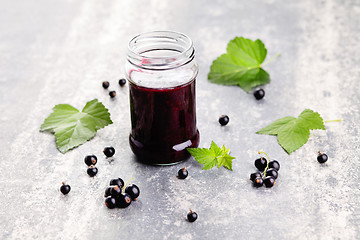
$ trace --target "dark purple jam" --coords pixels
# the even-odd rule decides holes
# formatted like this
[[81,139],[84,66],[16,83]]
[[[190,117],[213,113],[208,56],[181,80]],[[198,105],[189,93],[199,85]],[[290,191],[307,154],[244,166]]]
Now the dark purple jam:
[[132,130],[129,139],[131,148],[140,161],[150,164],[172,164],[184,160],[190,156],[185,147],[197,147],[199,143],[199,133],[196,127],[195,83],[195,78],[191,81],[183,85],[172,88],[148,88],[135,85],[130,82],[130,105],[132,126]]

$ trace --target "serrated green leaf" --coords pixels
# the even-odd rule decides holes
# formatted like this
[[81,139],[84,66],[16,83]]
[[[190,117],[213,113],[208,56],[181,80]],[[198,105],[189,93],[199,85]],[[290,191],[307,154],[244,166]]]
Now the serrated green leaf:
[[267,50],[262,42],[258,39],[255,41],[241,37],[237,37],[228,43],[227,49],[227,53],[222,55],[213,61],[208,76],[208,80],[214,83],[225,85],[237,85],[247,92],[248,92],[254,87],[266,84],[270,82],[269,74],[261,68],[261,65],[265,59],[267,54]]
[[302,146],[307,142],[310,135],[310,130],[319,129],[325,130],[324,122],[319,113],[313,111],[309,109],[305,109],[299,116],[298,118],[290,117],[285,117],[277,120],[272,123],[266,127],[257,132],[258,134],[277,135],[278,142],[288,154],[289,154],[300,148]]
[[281,127],[278,132],[277,137],[279,144],[283,147],[285,151],[289,154],[298,149],[302,146],[307,142],[310,135],[310,131],[304,123],[300,121],[301,122],[294,120],[290,122]]
[[235,61],[238,65],[247,66],[259,66],[265,59],[267,54],[267,50],[264,45],[262,41],[258,39],[254,41],[250,40],[252,39],[247,39],[243,37],[236,37],[228,43],[227,50],[228,53],[236,57]]
[[204,148],[187,148],[188,152],[200,163],[204,165],[203,168],[203,170],[207,170],[212,168],[216,165],[217,161],[215,153],[212,150]]
[[205,148],[187,148],[188,151],[199,163],[204,164],[203,169],[203,170],[207,170],[212,168],[216,165],[219,169],[222,165],[223,166],[231,170],[232,170],[232,160],[236,158],[229,156],[230,149],[226,149],[224,145],[221,149],[218,147],[215,142],[212,141],[211,146],[209,149]]
[[63,153],[84,143],[94,137],[97,130],[111,124],[110,114],[103,104],[96,99],[88,102],[81,112],[70,105],[66,104],[60,104],[55,106],[52,113],[45,120],[41,126],[39,131],[50,131],[55,133],[57,149]]
[[213,141],[212,140],[211,145],[209,150],[213,151],[215,156],[218,156],[222,154],[222,149],[216,145],[217,144]]
[[232,160],[236,158],[231,156],[227,154],[223,156],[222,162],[221,166],[222,165],[226,168],[232,171],[233,170],[232,167]]
[[40,131],[45,131],[49,130],[49,131],[53,132],[53,129],[62,124],[66,122],[70,118],[76,114],[79,113],[79,110],[75,108],[68,104],[58,104],[53,108],[53,112],[46,118],[44,122],[41,126]]
[[294,120],[297,118],[288,116],[287,117],[281,118],[275,121],[269,125],[265,127],[257,132],[255,133],[260,134],[273,135],[277,135],[280,128],[289,122]]
[[310,130],[319,129],[325,130],[325,126],[322,118],[319,113],[313,111],[309,109],[305,109],[299,116],[298,118],[301,119],[303,119],[305,124],[307,124],[307,125]]

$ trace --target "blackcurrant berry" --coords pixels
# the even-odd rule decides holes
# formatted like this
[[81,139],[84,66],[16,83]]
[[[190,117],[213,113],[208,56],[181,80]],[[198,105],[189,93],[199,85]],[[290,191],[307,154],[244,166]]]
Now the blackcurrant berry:
[[264,158],[258,158],[260,159],[256,159],[254,163],[256,168],[260,171],[264,171],[267,166],[267,160]]
[[269,176],[264,179],[264,183],[267,188],[271,188],[272,186],[276,184],[275,179],[274,177],[270,176]]
[[320,151],[318,152],[319,154],[317,158],[318,162],[320,163],[324,163],[328,160],[328,156],[326,154],[322,153]]
[[269,168],[273,168],[277,170],[278,172],[280,168],[280,165],[278,161],[274,160],[273,160],[269,162],[268,166]]
[[266,172],[266,176],[271,176],[275,178],[276,180],[278,176],[278,173],[276,169],[272,168],[268,169]]
[[115,149],[112,147],[105,147],[103,151],[104,154],[108,157],[112,157],[115,153]]
[[250,180],[254,182],[255,179],[259,177],[261,178],[262,176],[260,172],[255,172],[257,173],[251,173],[250,178]]
[[126,84],[126,80],[122,78],[122,79],[119,80],[119,84],[121,87],[125,85]]
[[121,195],[121,191],[122,191],[120,187],[119,186],[115,186],[111,188],[110,191],[110,195],[115,198]]
[[64,183],[66,182],[62,182],[62,186],[60,187],[60,191],[65,195],[69,193],[71,189],[72,188],[68,185]]
[[129,195],[134,202],[138,197],[140,194],[140,189],[134,184],[130,185],[125,188],[125,193],[129,194]]
[[97,157],[94,155],[89,155],[87,156],[86,156],[84,160],[85,164],[89,166],[94,165],[97,163]]
[[118,187],[122,188],[124,185],[124,181],[120,178],[116,178],[118,179],[113,179],[110,181],[110,185],[120,186]]
[[92,165],[87,169],[88,176],[89,175],[90,177],[94,177],[98,172],[98,169]]
[[188,169],[187,171],[186,167],[183,168],[178,171],[178,178],[181,179],[185,179],[188,175]]
[[258,100],[262,99],[265,95],[265,91],[263,89],[259,89],[254,92],[254,97]]
[[229,117],[226,115],[221,115],[219,119],[219,123],[223,126],[227,125],[229,122]]
[[106,188],[105,192],[104,197],[107,197],[111,195],[111,191],[110,193],[111,189],[111,187],[107,187],[109,188]]
[[126,193],[122,194],[120,194],[116,200],[117,204],[116,206],[120,208],[124,208],[128,207],[131,203],[132,201],[130,195]]
[[113,98],[116,96],[116,91],[110,91],[109,94],[110,97]]
[[189,222],[193,222],[197,220],[198,216],[196,212],[195,212],[190,209],[190,211],[187,215],[187,218]]
[[258,177],[254,179],[253,184],[255,187],[261,187],[263,185],[263,181],[262,177]]
[[105,200],[105,205],[110,209],[111,209],[115,208],[117,204],[117,200],[115,198],[111,197],[107,197]]
[[104,81],[102,84],[103,88],[106,89],[109,87],[110,83],[108,81]]

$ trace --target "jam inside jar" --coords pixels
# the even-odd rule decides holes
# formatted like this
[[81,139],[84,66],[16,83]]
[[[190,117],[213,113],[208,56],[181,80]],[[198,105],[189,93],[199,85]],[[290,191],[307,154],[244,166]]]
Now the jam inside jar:
[[158,31],[141,34],[132,39],[129,44],[126,66],[126,76],[129,82],[130,96],[131,128],[131,132],[129,137],[130,147],[139,160],[145,163],[157,165],[166,165],[178,163],[186,159],[190,156],[186,149],[188,147],[197,147],[199,143],[199,132],[196,126],[196,108],[195,85],[198,68],[195,58],[193,44],[189,37],[180,33],[164,31]]

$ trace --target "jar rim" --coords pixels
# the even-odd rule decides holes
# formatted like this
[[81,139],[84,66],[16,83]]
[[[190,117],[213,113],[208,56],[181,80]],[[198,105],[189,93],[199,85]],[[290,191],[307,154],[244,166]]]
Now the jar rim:
[[[171,31],[151,31],[149,32],[141,33],[132,38],[129,42],[128,47],[128,52],[127,57],[129,62],[139,67],[146,69],[168,69],[181,66],[192,60],[194,57],[194,52],[193,43],[191,39],[185,34],[179,32]],[[146,54],[144,54],[153,51],[158,51],[161,50],[167,50],[172,51],[172,55],[153,56]],[[165,48],[161,48],[161,44],[163,44]],[[158,44],[159,46],[155,45]]]

